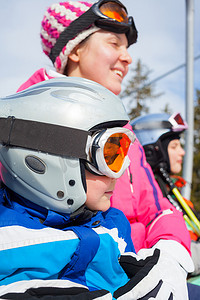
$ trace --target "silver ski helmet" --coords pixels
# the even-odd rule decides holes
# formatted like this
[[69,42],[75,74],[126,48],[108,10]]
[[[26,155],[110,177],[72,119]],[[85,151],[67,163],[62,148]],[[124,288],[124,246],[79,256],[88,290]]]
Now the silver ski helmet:
[[142,116],[136,118],[132,121],[130,123],[136,136],[145,150],[146,157],[148,162],[151,166],[154,172],[161,164],[170,173],[170,166],[167,148],[170,141],[174,139],[179,139],[182,132],[188,128],[187,124],[182,118],[180,113],[175,113],[171,115],[164,113],[155,113]]
[[59,212],[71,214],[84,204],[86,200],[86,187],[84,175],[85,170],[81,161],[87,160],[88,150],[88,145],[91,139],[91,132],[99,131],[104,129],[116,127],[121,127],[127,123],[129,119],[119,98],[102,86],[92,81],[80,78],[70,77],[49,80],[35,85],[22,92],[0,99],[0,172],[2,180],[6,186],[18,194],[31,201],[45,208]]

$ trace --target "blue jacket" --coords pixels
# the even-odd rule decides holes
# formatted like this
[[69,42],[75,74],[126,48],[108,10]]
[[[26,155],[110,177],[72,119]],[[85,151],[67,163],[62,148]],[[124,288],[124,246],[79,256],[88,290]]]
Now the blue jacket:
[[112,208],[105,212],[98,212],[85,221],[80,217],[72,222],[68,216],[44,209],[22,198],[5,188],[0,190],[0,296],[12,291],[13,286],[21,291],[26,289],[22,286],[25,285],[30,288],[35,281],[41,286],[62,282],[66,282],[70,285],[80,285],[87,288],[91,291],[104,289],[113,294],[114,291],[128,282],[129,280],[126,274],[120,265],[118,260],[121,254],[125,252],[135,252],[130,235],[130,226],[128,221],[122,212],[116,209]]

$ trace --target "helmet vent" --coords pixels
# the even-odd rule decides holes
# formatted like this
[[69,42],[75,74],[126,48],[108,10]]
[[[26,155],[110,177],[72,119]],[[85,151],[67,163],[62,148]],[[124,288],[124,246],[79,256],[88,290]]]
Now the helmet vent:
[[67,204],[71,206],[72,205],[74,204],[74,200],[72,199],[68,199],[67,202]]
[[62,199],[64,196],[64,192],[62,191],[58,191],[57,193],[57,197],[60,199]]
[[44,162],[39,158],[35,156],[29,155],[27,157],[26,155],[25,162],[26,164],[29,169],[36,173],[40,174],[44,174],[46,170],[46,166]]
[[75,180],[71,179],[69,182],[69,184],[70,186],[74,186],[75,184]]

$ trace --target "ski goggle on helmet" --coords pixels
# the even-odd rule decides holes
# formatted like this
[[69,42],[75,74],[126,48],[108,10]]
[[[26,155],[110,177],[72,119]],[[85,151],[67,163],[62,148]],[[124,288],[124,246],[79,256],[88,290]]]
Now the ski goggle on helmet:
[[133,132],[123,127],[129,119],[121,100],[111,92],[96,82],[81,78],[71,77],[65,78],[56,78],[39,83],[19,93],[0,99],[0,174],[2,182],[15,193],[34,203],[51,210],[63,213],[71,214],[83,206],[86,200],[87,185],[85,175],[85,168],[96,174],[117,178],[124,172],[129,163],[127,153],[130,145],[134,140]]
[[87,164],[88,169],[99,175],[105,175],[112,178],[118,178],[122,175],[129,164],[129,160],[127,156],[128,151],[130,144],[134,142],[135,138],[132,132],[125,128],[110,128],[112,129],[102,130],[94,134],[91,139],[87,157],[89,164]]
[[168,172],[170,172],[170,165],[168,153],[166,143],[175,138],[175,139],[179,138],[183,131],[187,129],[188,127],[187,123],[183,119],[180,113],[175,113],[171,115],[164,113],[156,113],[152,114],[149,114],[136,118],[132,121],[130,123],[136,136],[144,148],[146,156],[147,162],[152,166],[153,171],[157,171],[158,167],[164,163],[166,167]]
[[182,131],[188,129],[188,125],[182,118],[181,114],[179,113],[175,113],[171,115],[168,120],[170,122],[172,126],[172,131],[177,132]]
[[82,31],[88,28],[92,25],[94,25],[104,30],[113,32],[118,33],[125,33],[128,41],[128,46],[129,46],[137,41],[137,30],[134,22],[133,17],[129,16],[126,8],[120,1],[116,0],[100,0],[92,5],[90,8],[79,17],[73,21],[71,23],[60,35],[50,53],[49,56],[54,64],[56,58],[60,53],[63,48],[68,42],[74,38]]
[[186,121],[184,121],[180,113],[175,113],[171,115],[164,113],[156,113],[154,114],[150,114],[143,116],[138,117],[131,121],[130,123],[134,132],[142,145],[143,146],[150,144],[156,143],[156,142],[162,135],[167,134],[173,132],[182,132],[188,128]]

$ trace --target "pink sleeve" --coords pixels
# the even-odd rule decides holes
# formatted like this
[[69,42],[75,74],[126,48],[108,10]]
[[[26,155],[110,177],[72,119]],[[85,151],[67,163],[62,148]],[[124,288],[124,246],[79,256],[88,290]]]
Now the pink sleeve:
[[50,78],[46,73],[46,72],[44,68],[40,68],[42,69],[37,70],[31,77],[18,88],[17,92],[18,92],[22,91],[35,84],[43,81],[47,79],[51,79]]
[[123,211],[131,225],[131,230],[132,238],[136,251],[144,247],[148,248],[154,245],[160,239],[174,240],[180,242],[190,253],[190,237],[181,213],[177,211],[163,195],[155,179],[152,171],[148,163],[147,163],[144,151],[138,140],[136,140],[129,150],[129,156],[131,163],[126,172],[117,181],[114,193],[111,199],[111,205]]

